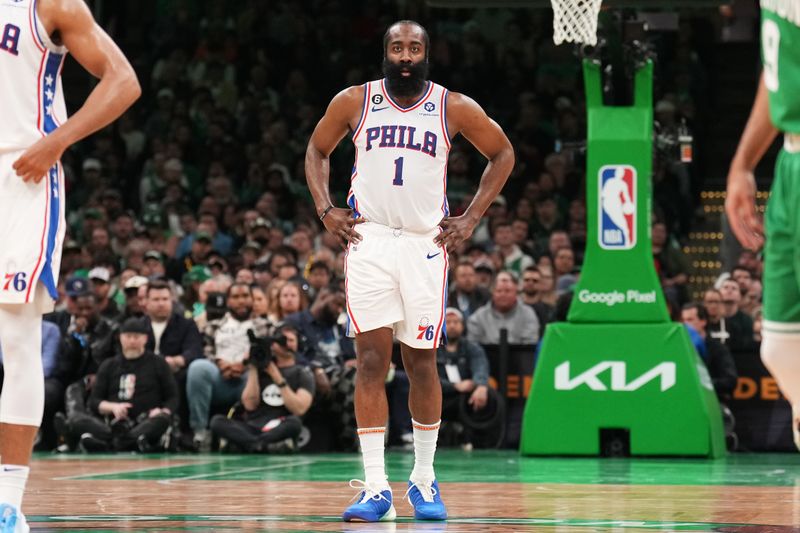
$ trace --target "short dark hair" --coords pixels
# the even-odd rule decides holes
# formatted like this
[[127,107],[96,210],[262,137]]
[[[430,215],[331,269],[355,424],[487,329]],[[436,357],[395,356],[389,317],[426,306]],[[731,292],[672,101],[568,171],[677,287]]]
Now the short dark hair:
[[313,272],[315,270],[321,269],[326,271],[329,275],[331,273],[331,269],[326,262],[322,261],[315,261],[310,265],[309,270],[309,272]]
[[535,265],[531,265],[527,267],[526,267],[523,272],[531,272],[540,273],[540,272],[539,268]]
[[423,35],[423,43],[425,47],[426,58],[429,56],[430,40],[427,30],[419,23],[412,20],[405,19],[393,23],[386,30],[383,37],[383,44],[384,56],[389,43],[391,29],[400,25],[413,25],[418,27],[421,31]]
[[238,287],[242,287],[246,288],[251,295],[252,297],[252,289],[250,284],[242,282],[235,282],[231,284],[226,293],[226,300],[229,299],[233,289]]
[[150,292],[156,290],[167,290],[171,292],[171,288],[167,281],[160,280],[156,280],[148,282],[146,294],[149,296]]
[[698,302],[690,302],[683,305],[681,310],[688,310],[695,309],[697,313],[698,319],[708,322],[709,318],[708,313],[705,307],[702,303]]
[[516,275],[511,271],[507,270],[503,270],[498,272],[494,279],[492,280],[490,289],[491,289],[492,293],[500,280],[501,275],[506,275],[511,278],[512,282],[518,287],[519,281]]
[[455,266],[455,270],[456,270],[461,267],[468,267],[474,270],[475,268],[474,264],[466,257],[462,257]]
[[495,223],[492,229],[492,235],[497,232],[499,228],[505,227],[512,228],[512,223],[507,220],[500,220],[496,223]]

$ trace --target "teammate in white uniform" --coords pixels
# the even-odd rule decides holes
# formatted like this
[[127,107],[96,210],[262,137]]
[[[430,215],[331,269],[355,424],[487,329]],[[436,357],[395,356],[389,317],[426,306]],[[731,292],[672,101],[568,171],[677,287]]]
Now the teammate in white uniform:
[[[41,421],[44,401],[44,381],[41,362],[41,313],[51,310],[55,300],[64,230],[64,193],[63,174],[59,160],[67,147],[108,124],[126,110],[141,92],[133,69],[114,43],[94,21],[83,0],[7,0],[0,3],[0,176],[0,342],[3,351],[5,376],[0,407],[0,532],[28,531],[28,527],[20,510],[34,437]],[[67,51],[91,73],[101,80],[89,96],[84,106],[67,121],[60,74]]]
[[[404,365],[410,380],[410,409],[413,417],[415,464],[409,483],[409,497],[417,519],[445,519],[447,515],[434,474],[433,461],[441,413],[441,389],[436,366],[436,349],[444,336],[448,262],[447,252],[469,238],[484,212],[503,187],[514,165],[513,149],[500,127],[471,99],[427,80],[429,42],[426,30],[414,21],[400,21],[390,26],[384,37],[384,79],[348,88],[335,96],[311,137],[306,156],[306,177],[320,218],[327,229],[347,246],[346,267],[347,309],[350,329],[356,339],[357,363],[355,407],[366,477],[357,501],[344,512],[344,521],[374,521],[394,519],[395,512],[384,466],[384,436],[388,413],[384,384],[391,358],[393,335],[400,341]],[[462,133],[489,161],[473,202],[461,217],[449,217],[446,195],[447,160],[451,137]],[[333,207],[328,190],[330,154],[349,130],[352,134],[356,155],[346,209]]]

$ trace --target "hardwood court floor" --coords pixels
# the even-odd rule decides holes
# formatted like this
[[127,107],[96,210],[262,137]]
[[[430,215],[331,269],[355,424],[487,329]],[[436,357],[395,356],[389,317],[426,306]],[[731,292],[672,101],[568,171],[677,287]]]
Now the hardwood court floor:
[[346,483],[361,474],[360,456],[340,454],[272,456],[196,455],[35,456],[24,508],[34,530],[135,531],[223,531],[256,530],[289,532],[316,531],[390,532],[399,531],[444,532],[601,532],[696,531],[780,533],[800,530],[800,455],[733,455],[718,461],[695,459],[592,459],[524,458],[513,452],[440,450],[435,463],[451,519],[444,523],[413,522],[409,504],[402,500],[406,479],[413,465],[412,453],[390,452],[387,458],[388,473],[393,483],[398,522],[387,524],[343,524],[339,516],[355,492]]

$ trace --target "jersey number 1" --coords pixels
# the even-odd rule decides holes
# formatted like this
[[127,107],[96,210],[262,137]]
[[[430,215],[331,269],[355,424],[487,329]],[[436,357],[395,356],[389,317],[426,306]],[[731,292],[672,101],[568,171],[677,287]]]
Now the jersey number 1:
[[402,172],[403,174],[403,157],[400,157],[394,160],[395,168],[395,176],[393,181],[393,185],[398,186],[403,186]]

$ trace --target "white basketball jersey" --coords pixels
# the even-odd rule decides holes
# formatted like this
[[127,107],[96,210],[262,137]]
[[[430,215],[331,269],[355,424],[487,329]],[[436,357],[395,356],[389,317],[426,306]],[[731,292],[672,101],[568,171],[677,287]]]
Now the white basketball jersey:
[[436,228],[443,217],[449,214],[446,193],[447,162],[450,145],[446,117],[446,100],[448,91],[443,87],[429,81],[424,94],[416,103],[405,109],[391,99],[383,79],[366,83],[362,115],[353,137],[356,152],[348,204],[358,215],[371,222],[415,232],[424,233]]
[[52,43],[36,13],[37,0],[0,0],[0,100],[0,152],[4,152],[25,149],[41,138],[55,129],[66,120],[66,111],[60,79],[61,70],[67,50]]
[[[40,280],[52,299],[59,297],[57,288],[63,238],[65,230],[63,171],[57,162],[39,183],[23,182],[13,169],[13,163],[34,143],[56,129],[67,118],[60,76],[67,50],[53,43],[37,17],[37,0],[0,0],[0,113],[0,240],[3,244],[0,248],[0,304],[34,303]],[[37,297],[42,311],[51,310],[52,300]]]

